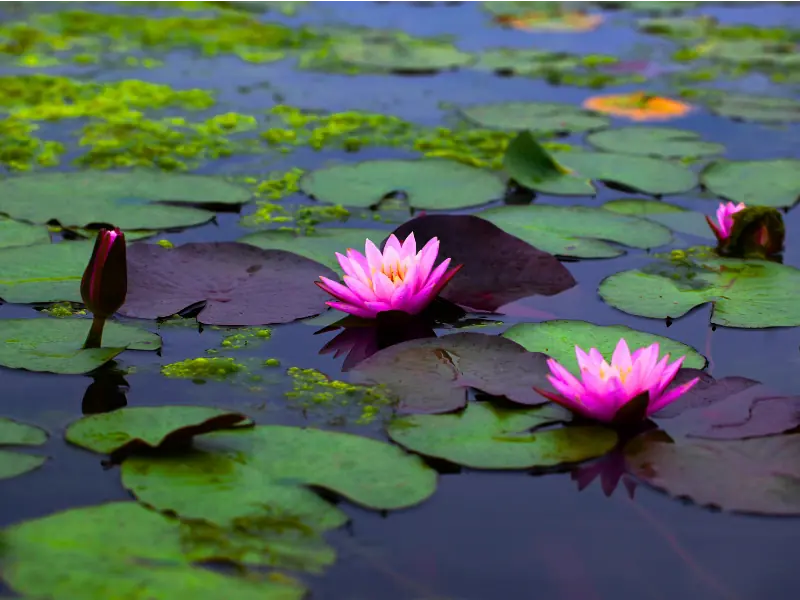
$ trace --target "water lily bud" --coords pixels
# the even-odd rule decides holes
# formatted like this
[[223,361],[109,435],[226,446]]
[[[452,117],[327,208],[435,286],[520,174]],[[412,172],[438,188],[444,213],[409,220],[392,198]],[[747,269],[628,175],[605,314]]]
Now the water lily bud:
[[125,235],[116,227],[112,230],[101,229],[98,233],[92,255],[81,280],[81,295],[84,303],[96,318],[106,319],[118,310],[125,301],[127,290],[127,269]]
[[777,209],[770,207],[755,206],[741,209],[732,215],[732,225],[728,237],[718,240],[717,250],[720,255],[738,258],[766,258],[780,253],[783,249],[785,234],[785,227],[781,213]]

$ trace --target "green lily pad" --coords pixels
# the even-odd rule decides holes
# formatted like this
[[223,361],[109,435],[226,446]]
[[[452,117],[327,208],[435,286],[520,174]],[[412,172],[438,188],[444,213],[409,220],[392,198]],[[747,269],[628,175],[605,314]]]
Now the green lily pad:
[[622,154],[630,154],[665,158],[698,157],[714,155],[723,153],[726,149],[723,145],[701,140],[700,135],[693,131],[662,127],[639,127],[625,127],[597,132],[588,136],[586,141],[600,150]]
[[503,333],[503,337],[510,339],[531,352],[540,352],[546,354],[557,361],[574,374],[578,374],[579,370],[575,353],[575,345],[579,346],[586,351],[590,348],[597,348],[604,357],[609,361],[617,344],[621,338],[625,339],[631,349],[648,346],[656,342],[660,345],[661,355],[669,353],[673,360],[686,355],[683,366],[701,369],[705,367],[707,360],[690,346],[665,337],[636,330],[623,325],[603,326],[579,320],[553,320],[539,323],[524,323],[513,326]]
[[764,96],[724,94],[711,106],[712,110],[719,115],[733,119],[769,123],[786,123],[800,121],[800,102],[791,98]]
[[713,18],[706,15],[698,16],[668,17],[643,19],[639,20],[636,25],[639,30],[645,33],[664,36],[672,39],[683,40],[703,38],[713,26],[715,22]]
[[470,403],[462,413],[443,415],[416,415],[399,418],[389,423],[388,434],[393,441],[415,452],[468,467],[480,469],[521,469],[551,467],[562,464],[579,462],[602,455],[611,450],[617,443],[617,436],[612,430],[594,426],[568,427],[531,433],[531,429],[563,420],[568,417],[550,406],[521,410],[505,410],[493,407],[487,403]]
[[[30,425],[19,423],[10,419],[0,417],[0,446],[7,445],[36,446],[44,444],[47,440],[47,434],[44,430]],[[26,454],[8,450],[0,449],[0,480],[11,478],[25,473],[35,469],[42,465],[47,459],[46,457]]]
[[716,240],[703,214],[661,201],[649,199],[629,198],[610,200],[601,207],[604,209],[619,214],[634,216],[658,223],[676,232],[688,234],[711,240]]
[[75,241],[55,244],[38,244],[29,246],[0,249],[0,298],[9,303],[39,303],[65,301],[82,302],[80,294],[80,283],[83,272],[90,258],[94,245],[94,241]]
[[395,446],[363,437],[343,433],[279,426],[258,426],[251,429],[212,433],[194,439],[195,452],[157,457],[131,457],[122,466],[123,483],[139,500],[158,509],[172,511],[184,518],[201,519],[224,525],[247,523],[256,527],[263,521],[272,522],[277,519],[297,519],[315,529],[340,526],[348,517],[324,501],[306,486],[322,487],[342,495],[356,503],[373,509],[388,510],[408,507],[422,502],[435,491],[436,474],[417,457],[406,454]]
[[695,9],[701,3],[695,1],[647,0],[642,1],[596,1],[592,3],[604,9],[619,10],[625,10],[637,13],[641,13],[657,15],[672,14],[676,14]]
[[34,244],[42,244],[50,242],[50,236],[48,230],[44,227],[16,221],[4,217],[0,217],[0,248],[14,247],[19,246],[28,246]]
[[77,374],[89,372],[109,361],[127,349],[136,350],[158,350],[161,346],[161,338],[156,334],[139,328],[110,321],[105,324],[102,348],[81,349],[91,324],[89,319],[28,318],[30,319],[0,319],[0,365],[10,368],[65,374]]
[[366,238],[370,239],[377,245],[388,236],[388,232],[384,230],[359,228],[320,228],[312,235],[301,236],[289,231],[270,230],[252,233],[242,237],[237,241],[269,250],[273,249],[291,252],[305,257],[327,266],[339,273],[343,272],[334,253],[338,252],[344,254],[350,248],[358,249],[363,255]]
[[717,161],[705,168],[701,174],[701,182],[712,193],[734,202],[743,202],[748,205],[779,207],[792,207],[800,198],[800,159],[777,159],[775,160],[749,161]]
[[95,452],[105,454],[131,454],[141,450],[170,449],[189,445],[193,437],[213,431],[253,424],[244,414],[211,407],[178,405],[180,406],[128,407],[111,412],[85,416],[69,425],[64,435],[68,442]]
[[770,515],[800,515],[800,463],[796,460],[800,451],[800,434],[795,434],[726,441],[684,439],[674,442],[656,430],[635,438],[625,448],[625,458],[630,473],[673,497],[690,499],[698,505],[714,507],[729,511]]
[[[500,47],[487,49],[477,54],[477,61],[472,67],[477,70],[491,71],[501,75],[518,75],[532,77],[542,77],[554,71],[573,71],[581,67],[581,58],[565,52],[555,52],[531,48],[520,48]],[[529,106],[546,106],[550,103],[519,103],[509,103],[509,104]],[[490,115],[485,115],[490,120],[503,118],[492,109]],[[576,112],[581,110],[571,105],[552,104],[555,106],[562,106]],[[516,129],[513,125],[504,125],[498,128]],[[535,130],[537,125],[531,122],[531,127]],[[486,107],[499,106],[499,104],[486,105]],[[495,128],[495,124],[485,126]]]
[[404,73],[421,72],[435,72],[467,65],[474,61],[473,55],[459,50],[450,43],[433,40],[421,40],[405,36],[372,36],[368,37],[348,36],[341,40],[336,40],[328,49],[343,62],[376,70]]
[[378,205],[388,195],[401,192],[407,195],[409,205],[419,209],[442,210],[462,208],[481,205],[502,197],[505,191],[505,183],[494,174],[458,162],[438,159],[418,160],[378,160],[339,165],[314,171],[302,177],[299,184],[303,192],[327,203],[366,208]]
[[693,261],[657,262],[644,269],[626,271],[612,275],[601,282],[598,293],[606,303],[628,314],[652,318],[678,318],[700,305],[712,303],[711,324],[743,328],[787,327],[800,325],[800,306],[796,301],[800,291],[800,269],[767,261],[710,258]]
[[249,190],[214,177],[149,171],[119,173],[103,172],[40,173],[10,178],[0,181],[0,212],[16,219],[40,224],[56,221],[64,227],[81,227],[93,224],[112,224],[123,229],[164,229],[196,225],[211,221],[213,213],[192,207],[192,205],[244,204],[251,199]]
[[[611,183],[652,195],[662,195],[683,193],[693,189],[697,184],[697,175],[683,165],[663,159],[606,152],[576,152],[556,152],[552,155],[554,159],[569,169],[577,176]],[[558,185],[550,192],[548,185],[541,185],[533,189],[543,192],[558,193]]]
[[624,250],[607,242],[614,242],[628,246],[645,249],[667,244],[671,239],[671,233],[664,226],[634,217],[616,214],[600,208],[532,204],[524,206],[505,206],[491,209],[478,213],[480,217],[490,221],[505,231],[551,254],[584,258],[609,258],[624,254]]
[[557,103],[535,102],[504,102],[471,106],[460,109],[461,115],[484,128],[511,130],[527,130],[537,134],[554,132],[565,133],[578,133],[605,128],[611,123],[609,118],[573,105]]
[[277,582],[251,573],[247,577],[224,574],[201,566],[204,561],[227,560],[237,563],[261,565],[268,563],[272,554],[270,542],[200,523],[187,524],[161,515],[132,502],[116,502],[93,507],[72,509],[12,526],[3,531],[3,579],[14,591],[31,597],[58,600],[106,600],[110,598],[191,598],[199,600],[234,598],[245,600],[301,600],[306,594],[300,583],[284,577]]
[[529,131],[522,131],[509,143],[503,158],[503,167],[510,177],[518,184],[533,190],[544,190],[556,195],[592,195],[595,191],[594,187],[589,180],[576,177],[565,167],[557,162],[536,140]]

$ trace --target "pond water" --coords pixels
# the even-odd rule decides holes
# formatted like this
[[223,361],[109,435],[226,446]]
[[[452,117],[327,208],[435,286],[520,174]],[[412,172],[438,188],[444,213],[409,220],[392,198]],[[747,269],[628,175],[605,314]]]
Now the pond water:
[[[364,125],[364,144],[348,153],[334,134],[317,149],[301,134],[296,145],[267,144],[260,134],[271,128],[288,129],[272,108],[283,104],[304,114],[379,113],[413,124],[415,135],[430,137],[438,126],[463,131],[480,127],[458,118],[458,108],[501,102],[556,102],[578,107],[590,97],[641,91],[693,103],[694,110],[674,120],[642,124],[694,130],[703,141],[721,143],[725,160],[800,159],[800,130],[796,123],[728,118],[697,89],[797,99],[800,63],[762,60],[719,61],[704,55],[696,61],[674,60],[675,51],[729,39],[778,39],[799,46],[800,11],[791,3],[630,3],[619,11],[597,3],[579,3],[603,20],[587,31],[547,31],[532,25],[501,26],[484,4],[506,5],[506,13],[522,19],[559,3],[482,3],[476,2],[176,3],[4,3],[0,33],[4,40],[0,78],[9,91],[21,80],[18,100],[0,99],[9,121],[39,126],[26,138],[64,144],[55,164],[36,164],[43,147],[24,158],[32,172],[12,163],[11,141],[1,157],[9,177],[29,177],[81,168],[91,174],[137,166],[171,172],[177,160],[187,172],[220,177],[250,190],[295,168],[307,172],[344,163],[421,157],[425,151]],[[800,523],[791,517],[716,510],[638,482],[632,498],[622,483],[608,496],[597,479],[581,490],[572,465],[501,471],[472,469],[430,460],[439,475],[434,495],[408,509],[380,511],[363,508],[330,491],[323,494],[349,517],[347,524],[324,533],[337,558],[318,574],[288,569],[318,600],[485,600],[498,598],[595,599],[691,598],[748,600],[793,598],[800,579],[795,564]],[[230,344],[236,328],[199,326],[193,316],[161,322],[120,317],[115,320],[160,334],[163,346],[159,353],[126,351],[99,371],[84,376],[0,369],[0,415],[48,430],[48,442],[30,451],[50,457],[39,469],[0,482],[0,528],[73,509],[132,499],[120,483],[120,467],[105,465],[103,456],[64,442],[64,429],[83,415],[127,407],[176,405],[211,406],[242,412],[257,423],[316,427],[384,440],[392,408],[380,405],[371,419],[360,402],[315,401],[330,388],[287,375],[287,368],[315,369],[334,380],[351,381],[352,371],[342,371],[345,357],[320,352],[341,330],[319,332],[342,316],[329,309],[319,317],[275,325],[264,323],[271,335]],[[637,317],[605,303],[596,291],[606,277],[650,264],[655,253],[713,243],[713,239],[677,232],[669,244],[649,249],[611,245],[625,251],[615,258],[562,258],[577,284],[559,294],[522,297],[492,313],[475,313],[481,324],[464,330],[496,336],[516,324],[566,319],[629,327],[684,343],[708,359],[706,371],[715,378],[743,377],[762,382],[777,394],[800,395],[800,345],[795,327],[710,327],[710,303],[674,319]],[[150,238],[175,244],[235,241],[256,231],[296,225],[298,206],[321,204],[292,187],[273,201],[263,193],[252,202],[217,212],[214,221],[192,227],[165,227]],[[608,55],[618,64],[588,71],[607,75],[603,89],[588,87],[585,63],[553,67],[561,78],[579,73],[583,79],[556,85],[540,74],[502,76],[469,62],[448,66],[449,41],[473,58],[492,48],[533,49],[576,56]],[[0,553],[0,598],[195,598],[188,585],[155,586],[144,595],[116,595],[113,578],[103,594],[79,565],[86,594],[19,584],[17,558]],[[401,199],[375,210],[350,206],[348,219],[314,212],[315,228],[365,227],[390,232],[415,214]],[[737,472],[707,477],[738,480],[741,487],[776,485],[767,475],[785,477],[777,494],[800,515],[799,476],[749,464]],[[223,377],[168,377],[163,367],[198,357],[230,357],[246,369]],[[534,204],[598,207],[613,199],[655,197],[598,183],[596,195],[560,196],[537,192]],[[642,20],[656,17],[691,20],[705,15],[717,20],[696,38],[643,32]],[[170,146],[168,132],[182,127],[172,116],[196,125],[230,112],[242,131],[202,132]],[[24,78],[33,72],[97,87],[60,102]],[[710,216],[720,197],[696,187],[658,199]],[[320,31],[334,44],[352,44],[360,60],[330,59],[326,69],[301,68],[297,62],[320,60]],[[252,27],[241,23],[281,23],[294,37],[289,44],[247,42]],[[785,210],[784,266],[800,267],[797,212]],[[507,139],[485,151],[463,143],[451,152],[482,161],[482,168],[499,167]],[[0,319],[45,318],[46,301],[0,305]],[[216,20],[214,35],[152,24],[173,17]],[[190,88],[211,92],[214,101],[190,107],[180,99],[159,103],[155,97]],[[583,130],[562,136],[541,136],[550,151],[585,145]],[[128,79],[166,85],[173,90],[115,92],[109,86]],[[82,190],[59,187],[45,201],[68,212]],[[447,36],[438,49],[413,50],[396,29],[416,38]],[[63,17],[66,10],[121,17],[113,26]],[[453,214],[477,213],[512,201],[498,199],[444,211]],[[51,228],[53,243],[75,244],[73,233]],[[9,255],[0,250],[0,285],[9,279]],[[109,529],[106,550],[111,564],[120,542]],[[715,158],[709,156],[683,162],[695,173]],[[612,116],[606,130],[635,124],[624,116]],[[395,73],[385,61],[418,62]],[[230,156],[213,156],[212,147],[229,143]],[[264,219],[268,202],[288,208]],[[389,30],[386,43],[366,39],[379,30]],[[438,335],[453,334],[463,323],[435,329]],[[737,26],[739,34],[726,37],[717,30]],[[151,124],[150,129],[129,111],[140,111]],[[468,185],[451,189],[451,195],[469,194]],[[41,117],[48,106],[63,118]],[[271,357],[281,362],[277,368],[262,367]],[[119,202],[139,203],[135,193]],[[787,194],[798,189],[787,177]],[[215,568],[237,578],[228,566]]]

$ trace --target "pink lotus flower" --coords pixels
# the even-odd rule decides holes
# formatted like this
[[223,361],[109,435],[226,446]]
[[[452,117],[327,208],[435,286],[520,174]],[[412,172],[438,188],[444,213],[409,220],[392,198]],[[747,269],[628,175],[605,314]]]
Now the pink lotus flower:
[[648,417],[672,402],[696,384],[699,378],[694,379],[667,392],[666,388],[672,381],[685,358],[683,357],[668,365],[669,353],[659,361],[659,344],[655,343],[648,347],[637,350],[631,355],[627,344],[623,337],[618,343],[612,357],[611,366],[607,363],[597,349],[591,348],[588,354],[576,345],[576,354],[581,373],[581,382],[555,360],[549,359],[547,363],[553,375],[548,375],[549,381],[559,394],[537,389],[540,394],[573,412],[585,417],[608,423],[621,420],[624,415],[621,410],[636,399],[643,400],[642,395],[646,394],[647,405],[643,417]]
[[734,223],[733,215],[747,207],[744,203],[734,204],[732,201],[727,203],[721,203],[717,210],[716,216],[717,220],[717,225],[706,215],[706,220],[711,228],[717,240],[721,242],[727,239],[731,234]]
[[348,249],[347,256],[335,253],[344,273],[344,285],[321,276],[319,281],[314,283],[340,301],[326,302],[327,306],[364,318],[375,318],[379,312],[395,310],[414,315],[420,313],[439,293],[462,266],[446,271],[451,259],[445,259],[437,268],[433,268],[439,249],[439,241],[434,236],[418,254],[413,233],[401,244],[394,235],[389,236],[382,254],[372,241],[366,239],[365,256],[353,249]]

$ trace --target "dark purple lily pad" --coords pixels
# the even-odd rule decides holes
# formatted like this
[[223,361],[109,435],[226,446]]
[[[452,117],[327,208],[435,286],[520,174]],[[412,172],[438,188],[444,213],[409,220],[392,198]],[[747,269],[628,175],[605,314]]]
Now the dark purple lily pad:
[[443,413],[460,409],[466,405],[468,389],[472,388],[496,396],[504,396],[515,402],[528,405],[538,405],[547,401],[532,388],[552,389],[546,377],[549,370],[546,365],[547,356],[540,353],[530,353],[518,344],[502,337],[468,332],[433,338],[412,340],[382,350],[363,361],[350,373],[357,383],[384,385],[399,398],[399,409],[404,412],[423,413]]
[[696,376],[701,380],[679,400],[653,416],[659,425],[672,437],[681,436],[685,437],[728,440],[767,436],[792,430],[800,425],[800,396],[783,396],[757,381],[741,377],[728,377],[717,380],[704,372],[691,369],[681,369],[672,385],[678,385]]
[[552,296],[571,288],[577,283],[568,270],[553,256],[509,234],[490,222],[472,215],[426,215],[409,220],[393,232],[402,241],[413,231],[419,248],[435,236],[440,240],[439,259],[450,257],[453,265],[465,265],[444,289],[441,296],[450,301],[475,310],[494,311],[504,305],[532,295]]
[[800,434],[762,437],[742,440],[672,440],[661,431],[651,431],[630,441],[624,449],[627,468],[632,475],[674,497],[689,498],[697,504],[735,512],[777,515],[800,515]]
[[307,258],[282,250],[267,250],[236,242],[192,243],[171,249],[149,244],[132,244],[128,250],[128,294],[126,302],[119,312],[125,316],[150,319],[170,316],[198,303],[206,302],[197,318],[200,323],[218,325],[262,325],[288,322],[318,314],[323,311],[329,296],[312,284],[321,275],[336,279],[336,274],[329,268]]

